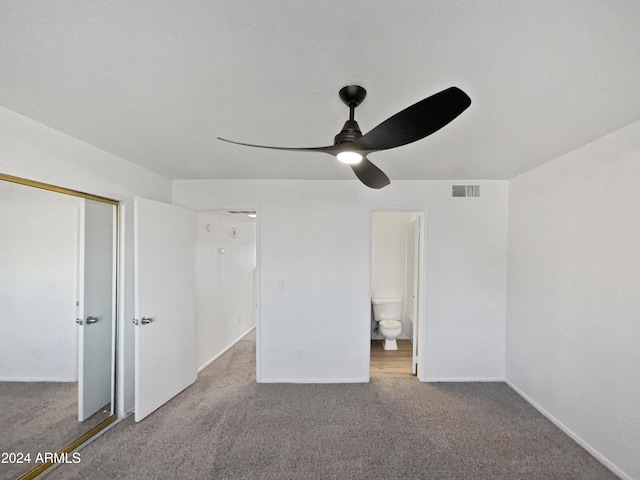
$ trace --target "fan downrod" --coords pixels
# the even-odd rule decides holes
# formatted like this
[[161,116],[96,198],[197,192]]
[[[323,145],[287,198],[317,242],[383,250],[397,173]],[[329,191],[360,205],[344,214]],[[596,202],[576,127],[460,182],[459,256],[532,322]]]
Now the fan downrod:
[[339,92],[340,99],[349,107],[349,118],[345,123],[340,133],[337,134],[334,138],[334,145],[355,141],[362,136],[362,134],[358,124],[354,118],[355,108],[366,98],[366,91],[363,87],[356,85],[344,86]]

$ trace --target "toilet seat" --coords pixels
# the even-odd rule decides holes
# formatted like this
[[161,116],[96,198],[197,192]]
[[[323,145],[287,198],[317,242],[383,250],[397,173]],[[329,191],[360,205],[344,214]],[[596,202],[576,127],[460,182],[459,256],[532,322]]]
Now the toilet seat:
[[388,331],[402,329],[402,322],[395,320],[383,320],[379,322],[379,327],[382,328],[386,329]]

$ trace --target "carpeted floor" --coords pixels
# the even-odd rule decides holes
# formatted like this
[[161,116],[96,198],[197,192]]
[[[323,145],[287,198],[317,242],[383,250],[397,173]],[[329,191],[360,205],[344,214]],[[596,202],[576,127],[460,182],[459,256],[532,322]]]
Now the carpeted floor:
[[255,338],[252,332],[201,373],[196,383],[138,425],[129,417],[81,451],[81,464],[58,466],[46,480],[83,479],[338,479],[342,480],[373,479],[541,479],[606,480],[616,477],[503,383],[480,383],[424,384],[413,378],[375,378],[368,384],[255,384]]
[[[64,447],[88,431],[109,416],[109,413],[99,412],[83,422],[78,422],[78,388],[76,382],[0,382],[0,453],[15,453],[30,454],[34,459],[39,452],[54,452]],[[0,480],[13,479],[32,468],[34,464],[4,463],[0,457]]]

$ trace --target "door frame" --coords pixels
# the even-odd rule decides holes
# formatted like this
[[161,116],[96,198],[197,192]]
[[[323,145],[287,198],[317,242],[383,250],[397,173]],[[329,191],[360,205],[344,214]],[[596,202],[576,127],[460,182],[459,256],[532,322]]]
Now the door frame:
[[[427,285],[426,281],[427,267],[427,241],[426,241],[428,217],[428,209],[423,206],[418,206],[414,207],[409,206],[405,207],[379,207],[371,208],[369,218],[368,253],[369,270],[368,275],[369,285],[371,285],[373,274],[372,253],[373,231],[373,215],[377,212],[400,213],[416,213],[420,218],[419,232],[420,238],[418,249],[418,298],[417,303],[418,315],[416,320],[417,324],[412,328],[418,328],[417,343],[417,377],[419,381],[426,382],[425,367],[425,359],[426,337],[425,333],[427,324],[426,305],[426,291]],[[368,321],[366,331],[367,341],[370,346],[371,340],[370,321]],[[370,361],[367,364],[367,375],[370,382]],[[369,359],[371,353],[369,345]]]
[[253,208],[256,212],[257,215],[256,220],[256,271],[254,281],[255,309],[256,353],[256,383],[262,383],[261,364],[261,280],[261,235],[262,213],[260,208]]
[[[256,265],[254,280],[254,315],[256,343],[256,359],[255,363],[256,377],[256,383],[261,383],[261,339],[260,335],[261,331],[260,327],[261,295],[260,297],[261,275],[261,225],[262,215],[260,207],[240,207],[236,206],[232,207],[219,207],[215,207],[200,209],[194,209],[195,213],[204,212],[215,212],[219,213],[233,211],[254,211],[257,215],[255,219],[256,233],[255,243]],[[196,265],[198,261],[196,257]]]

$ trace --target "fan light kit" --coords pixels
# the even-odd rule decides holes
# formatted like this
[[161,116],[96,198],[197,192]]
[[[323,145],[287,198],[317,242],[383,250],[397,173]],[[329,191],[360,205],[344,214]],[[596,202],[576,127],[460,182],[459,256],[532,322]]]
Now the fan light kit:
[[267,146],[237,142],[218,137],[219,140],[245,146],[289,151],[316,152],[328,153],[344,163],[349,164],[360,181],[370,188],[379,189],[391,183],[388,176],[366,158],[368,154],[401,146],[417,141],[437,131],[449,123],[470,106],[471,100],[468,95],[456,87],[451,87],[422,100],[392,116],[364,135],[362,134],[354,116],[355,108],[366,98],[366,90],[357,84],[343,87],[339,92],[340,99],[349,107],[350,114],[341,131],[335,136],[333,145],[324,147],[303,147],[299,148]]
[[356,164],[363,160],[363,156],[357,152],[351,151],[344,151],[337,154],[336,156],[338,160],[346,164]]

